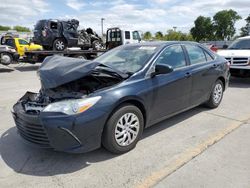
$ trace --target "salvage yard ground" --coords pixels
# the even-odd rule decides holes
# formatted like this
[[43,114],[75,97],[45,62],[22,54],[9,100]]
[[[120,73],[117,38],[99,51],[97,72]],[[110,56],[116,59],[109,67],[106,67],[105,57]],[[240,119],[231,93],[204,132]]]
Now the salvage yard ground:
[[128,153],[121,155],[114,155],[102,149],[85,154],[69,154],[33,148],[23,143],[17,132],[10,112],[12,106],[27,90],[38,91],[40,87],[36,71],[40,64],[32,65],[18,64],[11,65],[12,69],[0,67],[0,134],[0,187],[99,187],[163,187],[249,187],[250,183],[250,94],[250,79],[231,78],[229,87],[219,108],[210,110],[201,106],[188,111],[164,121],[144,131],[143,137],[135,149]]

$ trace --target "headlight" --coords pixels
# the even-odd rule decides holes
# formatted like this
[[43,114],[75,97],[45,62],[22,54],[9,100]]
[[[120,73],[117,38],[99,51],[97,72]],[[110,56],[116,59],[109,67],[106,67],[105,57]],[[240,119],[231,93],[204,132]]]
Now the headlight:
[[97,103],[101,98],[101,96],[98,96],[89,98],[81,99],[74,99],[63,101],[53,103],[48,105],[43,111],[46,112],[61,112],[69,115],[81,113],[87,110]]

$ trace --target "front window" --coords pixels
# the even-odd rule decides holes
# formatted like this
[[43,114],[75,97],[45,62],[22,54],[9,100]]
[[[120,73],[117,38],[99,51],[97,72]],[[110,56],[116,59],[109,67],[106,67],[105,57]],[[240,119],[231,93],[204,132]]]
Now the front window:
[[147,46],[145,45],[141,46],[138,45],[134,46],[124,46],[116,48],[102,55],[95,59],[96,62],[99,62],[112,68],[121,72],[128,73],[134,73],[141,69],[145,66],[148,61],[157,50],[158,46],[149,45]]
[[18,41],[20,45],[28,45],[30,44],[26,41],[22,39],[19,39]]
[[243,39],[245,40],[241,39],[239,39],[235,41],[227,48],[230,49],[250,49],[250,39]]
[[133,31],[132,35],[133,33],[133,40],[137,40],[140,41],[140,39],[141,41],[140,36],[138,31]]

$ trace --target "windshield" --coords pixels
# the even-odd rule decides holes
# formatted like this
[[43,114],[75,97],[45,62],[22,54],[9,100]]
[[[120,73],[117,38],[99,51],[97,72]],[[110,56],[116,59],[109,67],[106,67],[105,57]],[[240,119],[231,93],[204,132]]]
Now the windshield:
[[158,46],[154,46],[150,45],[147,46],[145,45],[141,46],[125,46],[116,48],[102,55],[95,59],[95,61],[96,61],[121,72],[126,73],[134,73],[144,67],[144,66],[156,51]]
[[250,49],[250,39],[239,39],[235,41],[227,48],[230,49]]

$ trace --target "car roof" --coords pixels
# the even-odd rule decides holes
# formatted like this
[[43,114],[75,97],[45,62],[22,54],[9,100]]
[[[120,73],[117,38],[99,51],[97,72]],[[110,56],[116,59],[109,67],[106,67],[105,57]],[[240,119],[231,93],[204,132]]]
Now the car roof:
[[244,36],[246,37],[241,37],[237,38],[241,40],[242,39],[250,39],[250,36]]
[[131,44],[127,44],[125,45],[136,46],[160,46],[158,47],[162,46],[165,46],[175,44],[198,44],[200,43],[189,41],[152,41],[148,42],[137,43]]

